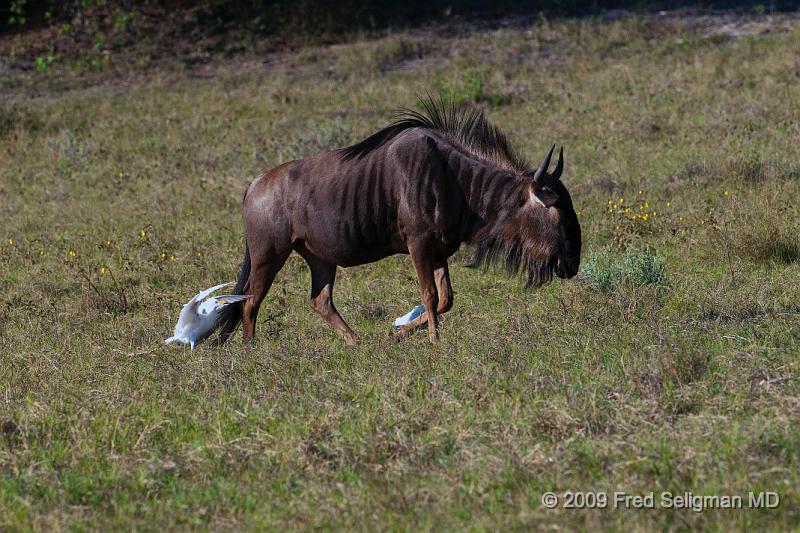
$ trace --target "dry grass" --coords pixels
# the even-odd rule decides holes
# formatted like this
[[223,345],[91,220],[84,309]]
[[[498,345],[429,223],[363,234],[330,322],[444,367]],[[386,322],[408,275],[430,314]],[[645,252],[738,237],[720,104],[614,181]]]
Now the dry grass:
[[[83,89],[62,90],[85,72],[66,69],[2,81],[6,97],[0,105],[0,425],[0,527],[10,529],[555,529],[794,529],[798,527],[800,295],[797,262],[798,146],[795,113],[800,97],[795,55],[800,33],[792,21],[779,20],[772,33],[721,39],[685,20],[628,19],[556,21],[445,36],[410,34],[265,58],[212,62],[197,69],[165,68]],[[240,197],[247,180],[281,161],[358,139],[388,122],[392,110],[438,82],[481,104],[533,160],[554,141],[566,145],[565,173],[584,231],[587,255],[608,248],[614,261],[621,261],[626,247],[663,257],[668,284],[628,283],[604,292],[575,279],[526,293],[521,280],[465,269],[465,251],[452,261],[455,307],[443,320],[440,345],[430,346],[424,334],[392,346],[383,342],[391,320],[419,302],[418,292],[407,257],[339,271],[336,304],[364,341],[356,348],[345,347],[308,306],[309,273],[300,259],[291,257],[261,311],[256,349],[245,354],[236,342],[220,351],[204,346],[194,353],[162,346],[184,301],[202,287],[234,278],[241,255]],[[777,510],[546,510],[539,502],[542,492],[567,490],[731,494],[774,489],[783,501]],[[467,71],[486,73],[480,91],[509,98],[478,98],[463,77]]]

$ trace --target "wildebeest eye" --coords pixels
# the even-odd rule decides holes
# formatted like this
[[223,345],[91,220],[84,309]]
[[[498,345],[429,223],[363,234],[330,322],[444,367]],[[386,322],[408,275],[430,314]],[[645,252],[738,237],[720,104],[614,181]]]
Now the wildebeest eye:
[[534,183],[531,188],[531,200],[545,207],[551,207],[556,204],[559,198],[558,193],[548,186],[539,185]]

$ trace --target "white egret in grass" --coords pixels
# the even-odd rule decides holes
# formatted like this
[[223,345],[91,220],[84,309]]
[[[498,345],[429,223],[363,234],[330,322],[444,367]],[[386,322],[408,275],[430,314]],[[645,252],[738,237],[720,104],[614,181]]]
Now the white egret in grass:
[[224,283],[204,290],[195,295],[188,303],[184,305],[175,328],[173,336],[164,340],[165,344],[179,343],[184,345],[189,344],[193,350],[195,346],[210,336],[217,327],[223,309],[227,306],[248,299],[248,295],[225,295],[208,297],[213,293],[222,288],[234,283]]

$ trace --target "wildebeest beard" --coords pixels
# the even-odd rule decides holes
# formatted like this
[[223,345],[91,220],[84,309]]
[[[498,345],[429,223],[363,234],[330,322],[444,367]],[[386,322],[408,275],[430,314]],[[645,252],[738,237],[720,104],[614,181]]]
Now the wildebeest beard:
[[[494,230],[478,232],[471,242],[476,248],[472,262],[466,266],[470,268],[482,268],[486,270],[492,265],[501,266],[510,277],[520,272],[527,273],[526,289],[540,286],[552,280],[555,267],[554,258],[544,259],[548,255],[543,240],[524,226],[513,223],[508,225],[495,226]],[[510,227],[517,226],[517,231],[509,231]]]

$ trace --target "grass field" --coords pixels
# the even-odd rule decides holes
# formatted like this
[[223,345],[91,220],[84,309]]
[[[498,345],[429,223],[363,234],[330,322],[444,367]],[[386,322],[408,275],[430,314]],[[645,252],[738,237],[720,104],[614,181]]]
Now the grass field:
[[[0,530],[272,528],[439,530],[597,529],[796,529],[800,527],[800,267],[800,24],[791,19],[751,18],[737,37],[687,19],[630,17],[612,21],[581,19],[455,32],[418,31],[264,57],[219,58],[199,67],[170,61],[144,71],[113,64],[100,73],[57,62],[41,72],[2,75],[0,112]],[[243,247],[240,199],[247,181],[277,163],[358,140],[387,123],[395,107],[411,106],[424,91],[448,93],[461,102],[481,106],[533,161],[553,143],[565,144],[565,179],[583,227],[584,255],[580,277],[525,292],[523,280],[467,269],[468,249],[451,260],[456,307],[442,319],[440,344],[430,345],[424,332],[395,345],[384,342],[392,320],[420,301],[412,267],[406,255],[338,272],[336,304],[363,341],[349,349],[309,307],[309,272],[299,256],[291,257],[261,309],[255,349],[243,352],[239,335],[221,351],[204,345],[195,352],[163,346],[182,306],[197,290],[237,277]],[[704,510],[565,509],[564,491],[649,493],[744,494],[775,490],[781,502],[776,509]],[[546,490],[563,497],[555,510],[540,504]]]

